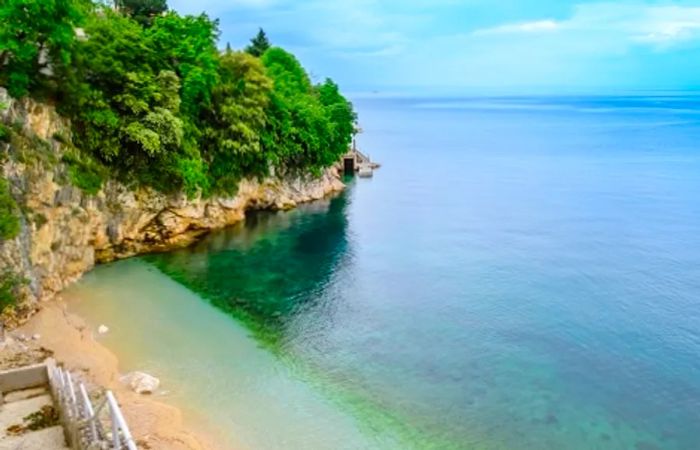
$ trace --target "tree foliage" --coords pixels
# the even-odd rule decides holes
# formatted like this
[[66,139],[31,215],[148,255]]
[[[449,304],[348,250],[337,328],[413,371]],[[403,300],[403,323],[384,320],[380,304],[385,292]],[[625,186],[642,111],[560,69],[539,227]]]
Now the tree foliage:
[[72,117],[75,130],[75,145],[105,164],[114,168],[124,177],[137,179],[161,189],[171,186],[178,188],[184,185],[178,170],[178,158],[182,156],[183,122],[180,116],[180,79],[174,71],[151,64],[153,48],[148,45],[148,33],[136,22],[109,11],[104,11],[91,17],[85,28],[89,39],[76,45],[76,61],[70,73],[71,78],[61,103],[62,109]]
[[357,116],[351,103],[340,93],[339,86],[328,78],[316,88],[319,96],[320,101],[324,108],[326,116],[331,124],[330,137],[328,145],[328,151],[333,155],[339,155],[346,152],[351,143],[353,135],[355,131],[355,124],[357,120]]
[[219,57],[215,43],[218,36],[218,21],[212,21],[204,14],[197,16],[188,16],[182,17],[172,12],[164,16],[157,18],[151,28],[147,30],[144,41],[150,53],[149,63],[155,68],[173,70],[181,80],[181,88],[180,93],[183,112],[193,118],[197,116],[202,109],[209,107],[211,92],[218,81],[218,71]]
[[[48,50],[47,63],[53,67],[53,97],[61,113],[70,118],[73,125],[73,145],[79,150],[65,159],[72,181],[88,192],[95,192],[107,175],[166,191],[183,190],[188,193],[234,192],[241,177],[267,175],[274,166],[276,174],[292,170],[315,172],[336,162],[350,142],[355,116],[352,107],[330,79],[315,87],[296,57],[279,48],[271,48],[262,28],[245,52],[217,51],[218,23],[205,15],[183,16],[168,10],[165,2],[157,0],[120,0],[117,10],[86,0],[6,0],[0,12],[9,21],[0,23],[2,59],[0,82],[14,95],[37,94],[42,83],[36,82],[42,48]],[[86,38],[76,39],[72,28],[80,23]],[[27,28],[26,34],[12,31],[8,25]]]
[[251,39],[249,44],[245,50],[250,54],[257,57],[261,57],[271,46],[266,34],[261,27],[256,35],[256,36]]
[[264,146],[277,154],[285,167],[292,169],[308,169],[315,171],[333,164],[346,151],[352,135],[355,117],[351,104],[340,95],[336,85],[329,80],[319,87],[314,87],[300,63],[294,56],[280,48],[273,47],[264,54],[262,59],[268,74],[275,81],[268,114],[269,120],[263,138]]
[[212,106],[205,114],[203,122],[207,124],[204,139],[204,147],[209,158],[210,174],[216,187],[223,190],[233,188],[241,176],[248,174],[266,174],[269,162],[269,155],[265,154],[261,142],[261,133],[267,122],[266,113],[273,82],[266,76],[264,67],[260,60],[246,53],[236,52],[226,52],[220,59],[220,83],[214,88]]
[[138,22],[143,25],[150,25],[155,17],[164,13],[168,9],[166,0],[116,0],[115,5],[119,10],[128,15]]
[[83,21],[85,4],[78,0],[3,0],[0,4],[0,85],[6,86],[10,94],[15,97],[25,96],[31,91],[36,91],[54,71],[49,63],[66,65],[71,62],[71,51],[75,38],[74,28]]

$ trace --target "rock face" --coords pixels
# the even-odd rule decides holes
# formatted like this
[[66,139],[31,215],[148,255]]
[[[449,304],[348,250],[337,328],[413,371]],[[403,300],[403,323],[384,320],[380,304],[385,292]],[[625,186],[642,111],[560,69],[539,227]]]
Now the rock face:
[[[241,180],[235,195],[206,198],[188,198],[184,195],[166,195],[147,188],[132,190],[117,181],[108,181],[96,195],[90,195],[69,184],[65,165],[61,163],[62,146],[55,138],[57,133],[68,135],[71,126],[50,107],[28,101],[15,102],[0,88],[0,102],[10,106],[0,113],[3,123],[23,123],[23,133],[41,143],[54,164],[22,163],[16,158],[7,159],[1,166],[3,174],[10,182],[12,193],[21,209],[21,232],[16,238],[0,242],[0,270],[9,267],[29,281],[26,295],[31,302],[48,299],[99,263],[149,252],[163,251],[188,245],[207,232],[228,226],[243,219],[248,209],[289,209],[300,203],[318,199],[344,188],[336,168],[327,169],[320,177],[296,177]],[[0,156],[4,144],[0,143]]]

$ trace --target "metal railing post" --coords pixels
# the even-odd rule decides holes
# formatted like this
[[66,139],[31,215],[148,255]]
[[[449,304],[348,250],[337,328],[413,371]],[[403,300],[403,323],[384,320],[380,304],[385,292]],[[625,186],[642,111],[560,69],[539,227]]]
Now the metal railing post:
[[111,391],[107,391],[106,394],[107,399],[113,419],[119,425],[113,429],[113,433],[119,433],[121,430],[126,446],[129,450],[138,450],[130,433],[128,427],[115,398]]
[[83,402],[85,410],[86,418],[89,422],[89,436],[90,440],[98,440],[97,431],[95,422],[94,417],[94,413],[93,408],[86,391],[85,386],[81,383],[79,387]]
[[78,410],[74,386],[71,375],[68,371],[65,376],[67,380],[70,403],[71,414],[73,418],[79,418],[79,414]]
[[109,404],[109,409],[111,420],[111,428],[112,436],[113,450],[120,450],[120,444],[119,431],[117,419],[116,415],[116,411]]
[[[59,413],[63,423],[66,437],[71,448],[77,450],[92,448],[104,448],[110,440],[113,450],[121,450],[125,448],[129,450],[138,450],[114,395],[111,391],[106,391],[104,400],[95,408],[94,408],[83,383],[78,383],[77,387],[79,391],[76,396],[76,387],[70,373],[58,367],[47,364],[50,386],[59,407]],[[109,410],[112,437],[108,437],[99,418],[101,412],[106,405]]]

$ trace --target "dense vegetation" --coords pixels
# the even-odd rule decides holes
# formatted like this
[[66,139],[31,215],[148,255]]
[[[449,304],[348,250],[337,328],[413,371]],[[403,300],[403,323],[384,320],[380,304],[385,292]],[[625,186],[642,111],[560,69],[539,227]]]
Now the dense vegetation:
[[0,312],[4,311],[9,307],[17,304],[21,287],[26,284],[27,281],[17,275],[9,269],[4,269],[0,274]]
[[31,96],[54,101],[60,112],[71,119],[73,126],[72,145],[76,150],[63,160],[69,164],[72,181],[85,190],[95,193],[106,173],[129,182],[148,185],[164,191],[179,190],[194,193],[232,192],[241,176],[266,176],[273,167],[278,174],[294,171],[316,172],[336,162],[351,142],[355,118],[352,106],[340,93],[337,85],[329,80],[315,85],[293,54],[271,45],[262,29],[243,52],[217,49],[218,23],[205,15],[183,16],[168,10],[165,0],[117,0],[114,8],[87,0],[4,0],[0,5],[0,83],[13,97]]
[[10,192],[7,180],[0,176],[0,241],[13,238],[19,233],[20,225],[17,212],[18,208]]

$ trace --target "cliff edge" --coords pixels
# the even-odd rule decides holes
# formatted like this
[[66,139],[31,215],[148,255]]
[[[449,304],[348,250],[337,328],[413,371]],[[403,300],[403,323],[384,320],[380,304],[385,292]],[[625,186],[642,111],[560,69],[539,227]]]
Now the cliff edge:
[[319,199],[344,188],[336,167],[325,170],[320,176],[270,177],[263,179],[244,179],[239,183],[236,195],[189,198],[183,194],[166,195],[149,188],[131,188],[115,180],[108,180],[96,194],[90,194],[71,184],[68,167],[63,157],[67,149],[66,136],[70,136],[70,124],[56,113],[53,107],[28,100],[17,101],[10,98],[4,90],[0,88],[0,121],[13,135],[0,143],[0,169],[9,186],[10,194],[18,205],[19,233],[13,238],[0,241],[0,270],[9,269],[27,282],[22,289],[23,304],[31,306],[50,298],[99,263],[150,252],[167,250],[188,245],[207,232],[233,224],[243,219],[248,209],[289,209],[300,203]]

